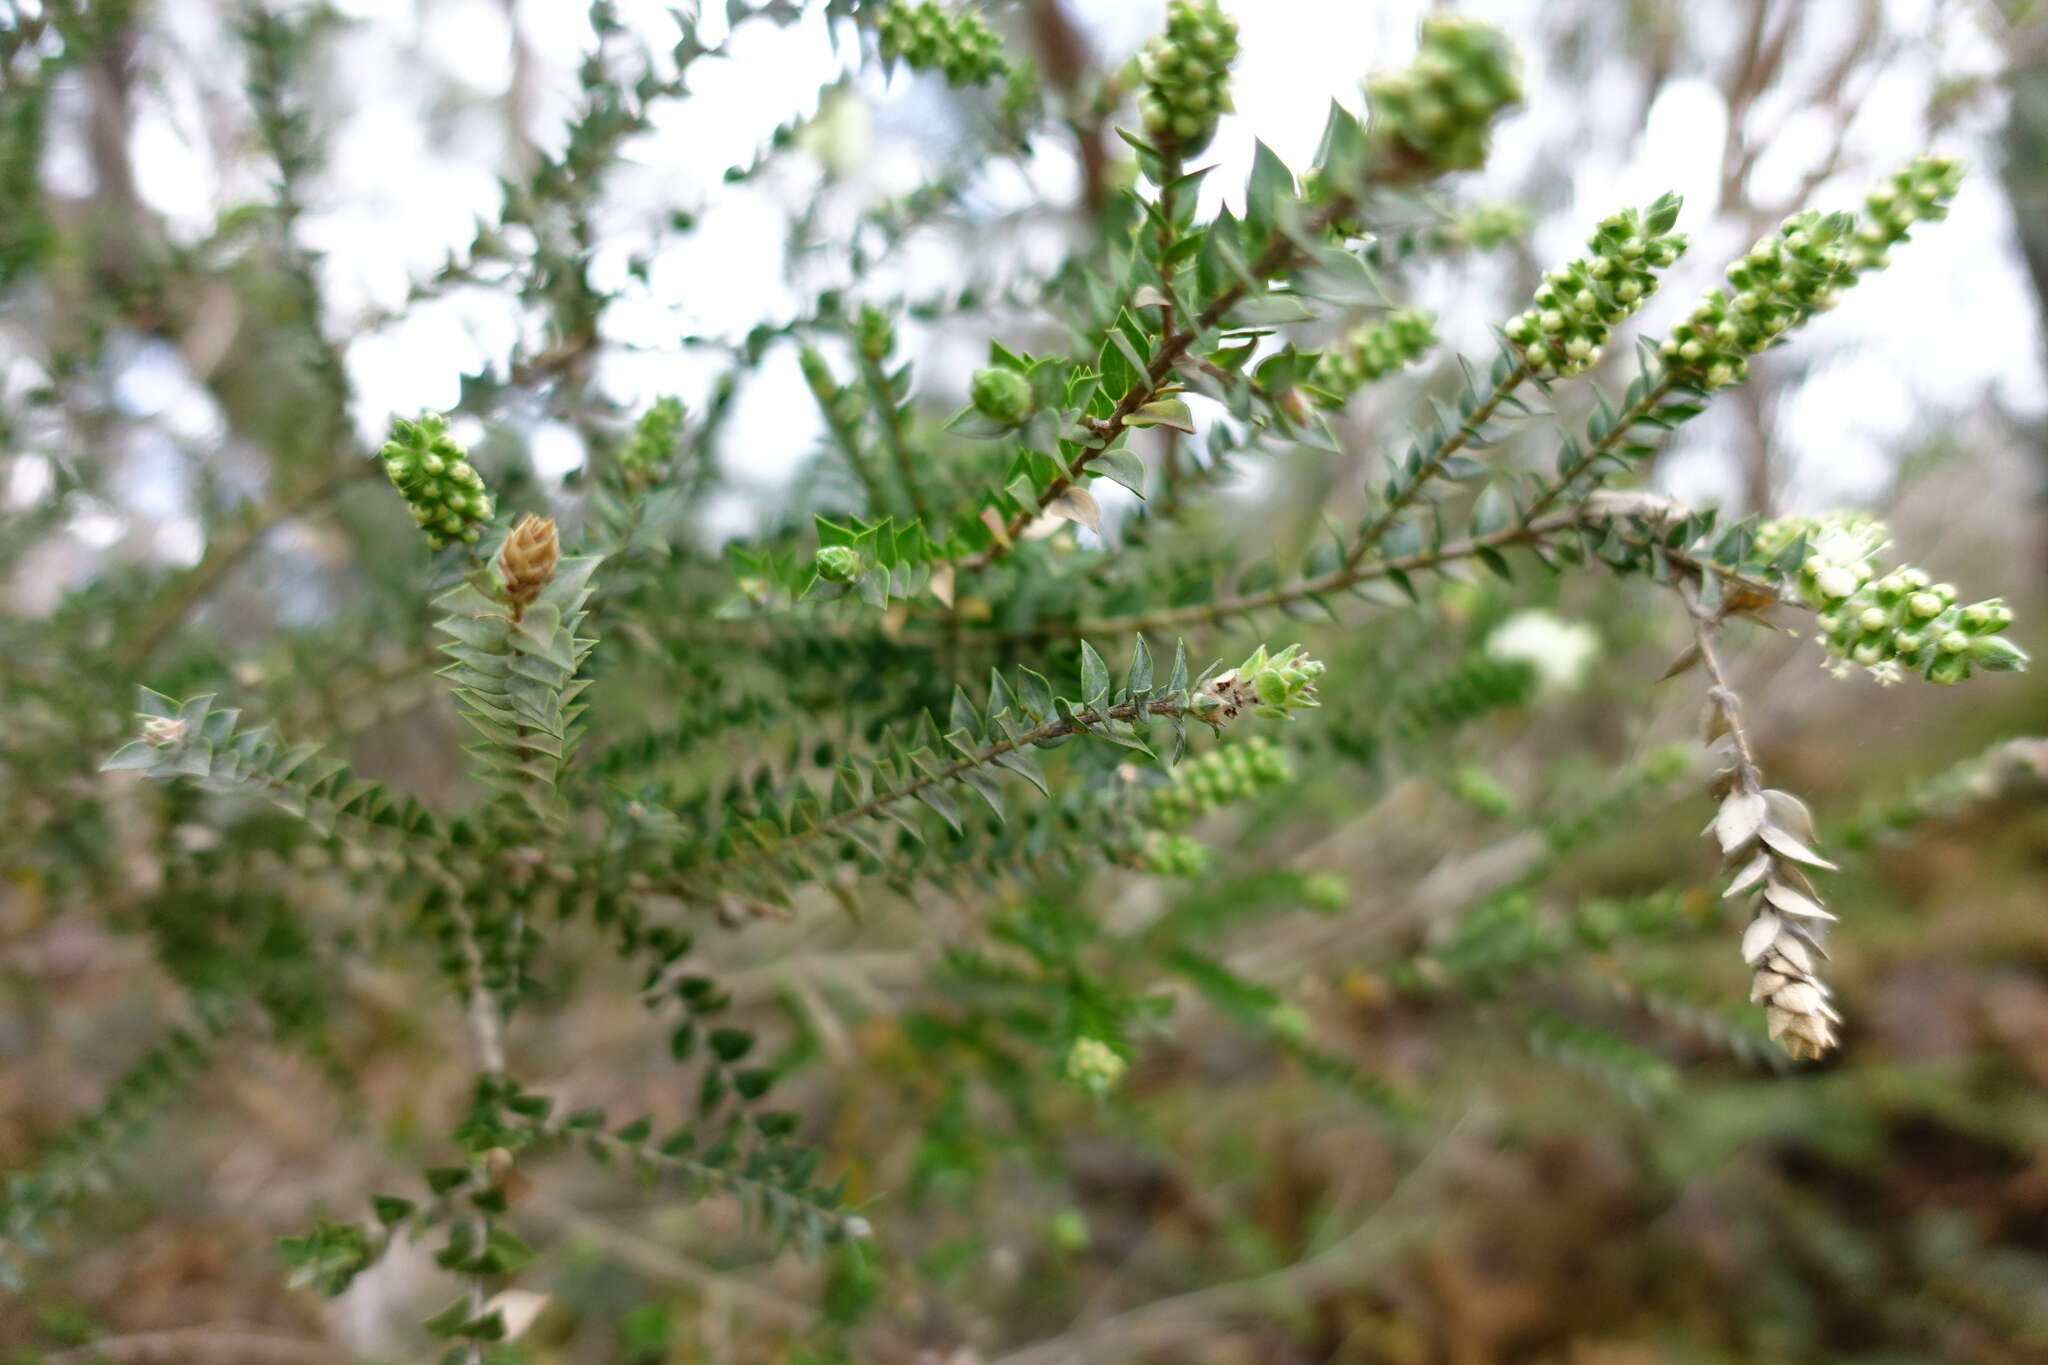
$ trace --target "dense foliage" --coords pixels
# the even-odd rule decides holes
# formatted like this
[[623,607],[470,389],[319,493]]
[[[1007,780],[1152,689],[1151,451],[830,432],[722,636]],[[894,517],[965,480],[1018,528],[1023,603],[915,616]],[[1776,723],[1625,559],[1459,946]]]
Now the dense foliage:
[[[931,1201],[971,1212],[1012,1157],[1058,1172],[1064,1132],[1113,1112],[1135,1072],[1212,1020],[1417,1152],[1458,1127],[1459,1091],[1323,1031],[1296,990],[1318,970],[1373,953],[1368,995],[1431,1028],[1514,1042],[1481,1069],[1550,1058],[1651,1105],[1683,1084],[1678,1034],[1793,1086],[1854,1030],[1857,1004],[1830,991],[1824,940],[1857,930],[1825,879],[1842,847],[1770,773],[1730,652],[1760,624],[1813,635],[1839,672],[1944,685],[2025,667],[2008,605],[1881,561],[1891,536],[1868,516],[1732,517],[1646,491],[1642,471],[1728,388],[1945,216],[1963,169],[1945,156],[1912,156],[1851,207],[1802,209],[1763,235],[1659,335],[1636,323],[1690,247],[1679,197],[1612,206],[1485,338],[1431,372],[1405,438],[1379,392],[1439,354],[1449,330],[1421,306],[1426,268],[1518,238],[1516,215],[1448,201],[1524,97],[1515,47],[1488,24],[1433,16],[1411,62],[1333,103],[1314,162],[1291,167],[1261,144],[1242,184],[1201,162],[1230,103],[1238,27],[1212,0],[1179,0],[1131,63],[1086,90],[1053,82],[982,13],[902,0],[824,5],[854,63],[938,76],[984,156],[1024,162],[1095,114],[1117,123],[1104,206],[1053,269],[986,259],[936,292],[876,290],[961,200],[948,181],[800,227],[805,306],[737,336],[684,338],[715,374],[698,392],[621,397],[599,381],[614,290],[594,266],[610,176],[660,104],[689,101],[693,68],[724,55],[686,14],[651,48],[601,0],[567,137],[503,186],[503,211],[413,297],[491,290],[515,302],[529,329],[504,366],[465,376],[455,409],[391,415],[381,446],[360,442],[343,347],[296,223],[320,153],[310,90],[334,14],[251,3],[234,32],[271,197],[225,211],[201,238],[97,244],[50,220],[35,172],[56,91],[126,38],[122,5],[50,4],[6,33],[0,284],[36,339],[35,383],[8,394],[8,440],[53,458],[53,488],[9,514],[0,557],[20,572],[74,497],[135,475],[88,394],[124,337],[180,331],[213,278],[258,277],[273,320],[217,371],[234,447],[192,452],[205,543],[189,566],[106,564],[44,610],[7,615],[2,861],[18,901],[138,937],[178,1002],[134,1062],[8,1176],[0,1202],[0,1273],[28,1297],[56,1293],[40,1266],[88,1234],[156,1123],[256,1041],[312,1059],[379,1140],[373,1175],[278,1244],[291,1283],[349,1296],[405,1248],[411,1319],[456,1361],[506,1358],[578,1268],[531,1212],[595,1167],[746,1213],[701,1235],[823,1260],[823,1311],[787,1339],[803,1359],[841,1359],[898,1277],[945,1283],[947,1248],[892,1229]],[[1603,593],[1697,700],[1708,751],[1649,741],[1583,759],[1561,746],[1512,786],[1458,735],[1505,712],[1554,706],[1588,646],[1549,610],[1572,591]],[[794,360],[819,412],[820,446],[756,530],[726,544],[704,522],[735,397],[768,366]],[[1709,801],[1729,922],[1692,895],[1702,864],[1611,896],[1554,895],[1551,874],[1642,811]],[[462,1061],[464,1103],[437,1128],[409,1101],[362,1087],[371,971],[396,973],[437,1057]],[[557,1034],[587,1001],[625,990],[642,1008],[631,1034],[672,1068],[649,1109],[586,1078]],[[434,724],[400,743],[447,754],[445,713],[464,726],[460,775],[374,751],[370,779],[337,755],[426,696]],[[853,1159],[862,1084],[901,1086],[917,1153],[888,1171]],[[1560,984],[1634,943],[1717,964],[1675,986],[1612,973],[1613,1000]],[[291,581],[241,584],[287,526],[334,511],[346,530]],[[1327,481],[1283,534],[1242,518],[1244,472]],[[891,1080],[859,1081],[837,996],[895,1024]],[[1420,773],[1445,799],[1430,815],[1357,830],[1337,822]],[[847,86],[726,178],[739,187],[801,155]],[[543,418],[572,428],[585,458],[565,479],[543,478],[522,439]],[[1333,834],[1382,842],[1391,887],[1357,885]],[[836,981],[758,973],[801,958],[799,934],[843,958]],[[1608,705],[1648,716],[1655,667],[1609,681]],[[730,28],[797,22],[802,4],[734,0]],[[865,943],[918,955],[910,979],[866,978]],[[615,1302],[623,1360],[657,1319]],[[1088,1245],[1071,1208],[1050,1225],[1061,1256]]]

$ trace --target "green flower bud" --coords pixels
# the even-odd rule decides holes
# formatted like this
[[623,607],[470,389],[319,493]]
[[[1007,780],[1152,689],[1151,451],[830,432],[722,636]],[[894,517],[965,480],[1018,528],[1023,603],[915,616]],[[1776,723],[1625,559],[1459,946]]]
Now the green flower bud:
[[859,349],[863,356],[872,361],[880,361],[888,355],[894,344],[893,326],[888,315],[871,305],[862,305],[856,329],[856,338]]
[[1999,636],[1982,636],[1975,639],[1971,645],[1970,656],[1981,666],[1994,671],[2018,671],[2024,669],[2029,661],[2028,653],[2009,641]]
[[834,545],[820,548],[815,557],[813,567],[818,577],[836,584],[851,584],[858,580],[863,570],[863,561],[858,551],[847,545]]
[[1023,375],[1012,369],[997,367],[988,367],[977,371],[971,379],[970,396],[974,408],[984,416],[1007,426],[1021,425],[1033,414],[1034,400],[1030,383]]
[[1971,667],[1966,656],[1959,653],[1948,653],[1940,656],[1926,668],[1925,675],[1928,681],[1941,685],[1952,685],[1968,679]]

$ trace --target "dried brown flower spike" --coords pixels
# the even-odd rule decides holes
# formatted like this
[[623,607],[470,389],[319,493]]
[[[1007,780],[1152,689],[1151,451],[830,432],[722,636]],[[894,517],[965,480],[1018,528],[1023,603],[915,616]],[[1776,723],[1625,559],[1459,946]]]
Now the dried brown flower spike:
[[1815,961],[1826,956],[1820,942],[1820,926],[1837,918],[1824,907],[1804,868],[1836,868],[1812,848],[1813,822],[1803,802],[1786,792],[1766,788],[1740,712],[1740,703],[1723,670],[1713,640],[1720,617],[1704,610],[1690,591],[1685,594],[1694,618],[1698,659],[1710,676],[1708,734],[1725,742],[1730,763],[1715,780],[1721,806],[1706,832],[1714,835],[1735,874],[1723,898],[1750,894],[1752,916],[1742,938],[1742,958],[1753,970],[1750,1000],[1765,1008],[1770,1035],[1796,1060],[1817,1059],[1835,1046],[1834,1027],[1842,1021],[1830,1002],[1830,992],[1816,974]]
[[526,514],[516,524],[500,551],[496,564],[505,597],[517,619],[554,576],[559,559],[557,527],[553,519]]

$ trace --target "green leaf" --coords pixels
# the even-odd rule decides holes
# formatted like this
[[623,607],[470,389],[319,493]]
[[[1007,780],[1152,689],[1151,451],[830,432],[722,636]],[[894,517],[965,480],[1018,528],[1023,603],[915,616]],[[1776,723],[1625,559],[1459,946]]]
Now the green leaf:
[[1124,448],[1103,452],[1095,457],[1088,467],[1089,471],[1103,474],[1142,497],[1144,496],[1145,473],[1142,461],[1136,453]]
[[1094,710],[1105,706],[1111,684],[1108,669],[1098,652],[1088,643],[1084,641],[1080,644],[1082,697],[1083,704]]

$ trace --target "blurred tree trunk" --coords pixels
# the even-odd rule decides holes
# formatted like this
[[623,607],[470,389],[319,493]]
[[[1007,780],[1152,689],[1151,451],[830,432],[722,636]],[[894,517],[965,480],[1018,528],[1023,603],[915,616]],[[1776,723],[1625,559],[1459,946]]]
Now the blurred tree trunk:
[[[2048,52],[2039,41],[2020,47],[2004,77],[2009,96],[2000,142],[2003,154],[1998,172],[2012,211],[2013,230],[2032,282],[2037,315],[2044,330],[2048,333]],[[2037,458],[2048,471],[2048,433],[2037,422],[2032,431]],[[2048,368],[2048,349],[2039,359]]]

